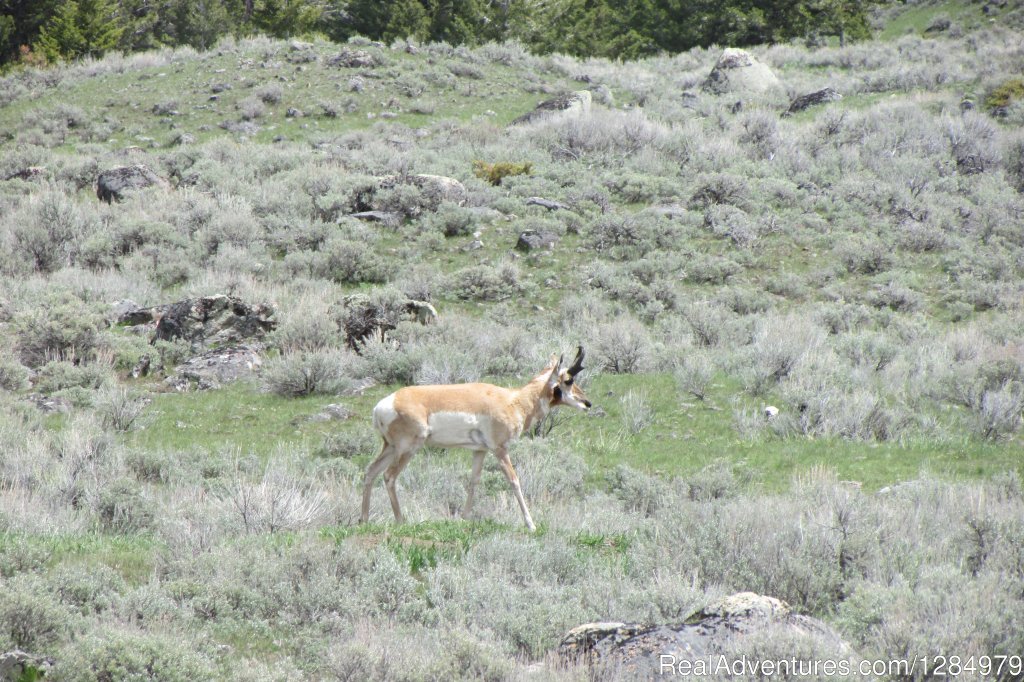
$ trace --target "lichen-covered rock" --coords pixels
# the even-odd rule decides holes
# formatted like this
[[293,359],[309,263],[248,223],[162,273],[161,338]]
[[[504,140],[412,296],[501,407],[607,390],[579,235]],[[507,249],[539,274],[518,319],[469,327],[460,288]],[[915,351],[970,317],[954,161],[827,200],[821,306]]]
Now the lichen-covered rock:
[[737,93],[742,94],[756,94],[780,87],[781,83],[769,67],[744,50],[736,48],[726,48],[702,86],[705,91],[715,94]]
[[564,94],[542,102],[536,106],[534,110],[519,117],[512,121],[512,125],[516,125],[531,122],[562,112],[581,115],[587,114],[591,111],[592,95],[587,89]]
[[140,164],[129,166],[124,166],[112,168],[100,173],[97,179],[96,192],[98,198],[108,203],[115,201],[120,202],[131,192],[152,187],[167,189],[170,187],[169,183],[147,167]]
[[645,679],[664,673],[666,663],[678,664],[717,663],[723,660],[730,661],[769,639],[784,640],[789,647],[795,642],[802,642],[801,652],[811,652],[823,660],[857,660],[857,656],[835,631],[816,619],[794,613],[786,603],[777,599],[746,592],[726,597],[706,607],[681,623],[661,625],[609,622],[582,625],[569,631],[559,646],[558,653],[564,659],[585,661],[593,665],[632,674]]
[[249,338],[259,338],[276,327],[273,307],[265,304],[249,304],[234,296],[216,295],[181,301],[164,307],[155,326],[155,340],[168,340],[183,339],[198,347],[212,344],[238,343]]
[[176,368],[173,373],[163,381],[166,385],[180,391],[215,389],[226,383],[254,377],[259,374],[263,361],[263,345],[256,343],[236,346],[226,346],[211,350],[190,359]]

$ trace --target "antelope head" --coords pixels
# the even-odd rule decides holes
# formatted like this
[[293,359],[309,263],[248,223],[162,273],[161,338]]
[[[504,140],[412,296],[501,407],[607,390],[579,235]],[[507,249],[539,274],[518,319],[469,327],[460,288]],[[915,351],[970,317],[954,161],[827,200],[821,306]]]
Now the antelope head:
[[563,367],[563,358],[559,358],[558,362],[553,367],[549,381],[552,393],[550,405],[552,408],[561,405],[565,405],[586,411],[593,405],[587,398],[584,392],[575,382],[577,375],[584,369],[583,364],[585,353],[581,345],[573,362],[569,367]]

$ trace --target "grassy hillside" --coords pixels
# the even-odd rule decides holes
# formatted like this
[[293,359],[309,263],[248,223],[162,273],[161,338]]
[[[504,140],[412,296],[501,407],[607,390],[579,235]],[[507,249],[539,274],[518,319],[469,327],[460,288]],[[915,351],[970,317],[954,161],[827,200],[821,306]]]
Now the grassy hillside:
[[[778,597],[834,625],[865,658],[1020,653],[1024,631],[1013,618],[1024,592],[1021,412],[1024,407],[1024,103],[986,109],[986,97],[1022,73],[1019,34],[990,26],[956,37],[909,34],[893,21],[893,40],[812,50],[786,44],[753,51],[782,81],[767,93],[713,95],[700,90],[719,50],[624,63],[531,56],[513,44],[466,50],[442,45],[230,42],[209,53],[167,51],[18,73],[0,81],[0,572],[0,651],[16,647],[55,657],[57,679],[104,679],[104,669],[147,670],[158,679],[584,679],[585,670],[559,668],[548,655],[567,628],[588,620],[679,620],[720,594],[749,589]],[[488,462],[473,520],[457,520],[470,462],[465,452],[424,451],[398,482],[408,525],[395,526],[383,490],[376,490],[370,525],[356,527],[362,471],[380,448],[367,416],[374,403],[401,384],[484,380],[515,386],[579,343],[589,351],[583,383],[597,410],[555,417],[546,436],[517,443],[513,456],[540,532],[526,535],[503,475]],[[269,336],[261,379],[203,392],[173,393],[161,378],[193,350],[109,324],[111,302],[126,298],[147,306],[220,292],[275,305],[278,329]],[[436,325],[406,323],[352,352],[340,330],[353,292],[381,302],[428,299],[440,313]],[[97,200],[93,184],[101,170],[139,162],[171,183],[108,206]],[[591,92],[591,110],[509,125],[543,99],[584,88]],[[423,173],[454,177],[467,187],[466,202],[434,204],[408,177]],[[350,218],[382,175],[400,178],[370,202],[395,218],[375,224]],[[844,97],[785,117],[792,98],[829,85]],[[477,161],[531,166],[494,186],[473,173]],[[524,253],[513,248],[524,229],[554,234],[556,246]],[[27,400],[30,393],[68,400],[69,414],[43,415]],[[280,387],[317,371],[321,390],[292,399]],[[144,352],[164,361],[165,370],[134,380],[129,372]],[[339,422],[310,419],[331,403],[355,415]],[[537,195],[566,206],[553,212],[526,202]],[[376,384],[356,394],[339,389],[368,378]],[[792,655],[783,640],[756,654]]]

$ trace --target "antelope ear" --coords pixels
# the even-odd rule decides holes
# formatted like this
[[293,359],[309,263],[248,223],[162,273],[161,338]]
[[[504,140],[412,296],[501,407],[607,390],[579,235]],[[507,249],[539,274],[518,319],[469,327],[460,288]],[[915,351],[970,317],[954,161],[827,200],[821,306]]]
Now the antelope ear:
[[549,362],[550,372],[547,379],[548,387],[557,385],[560,379],[561,367],[563,360],[562,356],[556,357],[553,353],[552,355],[551,362]]

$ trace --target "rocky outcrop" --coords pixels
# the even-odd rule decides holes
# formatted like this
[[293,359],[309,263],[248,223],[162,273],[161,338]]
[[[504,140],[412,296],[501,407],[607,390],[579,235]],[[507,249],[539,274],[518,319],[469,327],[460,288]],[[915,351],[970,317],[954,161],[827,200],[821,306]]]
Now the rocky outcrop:
[[380,65],[380,61],[375,56],[368,52],[361,50],[357,50],[345,48],[342,51],[326,60],[327,65],[336,67],[349,68],[372,68]]
[[117,167],[101,172],[97,178],[96,193],[99,199],[108,203],[115,201],[120,202],[131,192],[152,187],[167,189],[170,187],[169,183],[144,165],[136,164],[137,165]]
[[238,343],[246,339],[259,338],[276,327],[273,307],[265,304],[249,304],[234,296],[215,295],[200,298],[188,299],[166,306],[159,306],[153,309],[156,320],[154,340],[168,340],[183,339],[196,346],[219,344]]
[[19,650],[15,650],[0,654],[0,682],[19,682],[23,680],[31,680],[44,679],[53,664],[53,660],[47,657],[35,655]]
[[804,110],[811,107],[835,101],[841,100],[842,96],[838,91],[831,87],[827,87],[820,90],[803,95],[798,97],[792,101],[789,108],[786,113],[793,114]]
[[201,354],[190,359],[176,368],[173,373],[163,381],[166,385],[178,391],[201,390],[215,389],[226,383],[254,377],[258,374],[263,362],[263,346],[257,343],[234,346],[225,346]]
[[713,94],[755,94],[781,87],[781,83],[769,67],[744,50],[735,48],[726,48],[707,78],[702,85],[702,89]]
[[536,106],[534,110],[523,115],[512,121],[511,125],[517,125],[532,122],[562,112],[584,115],[590,112],[593,97],[589,91],[583,90],[564,94],[542,102]]
[[436,309],[429,302],[398,297],[386,299],[374,299],[364,294],[353,294],[346,297],[343,302],[345,308],[340,317],[341,327],[349,347],[358,352],[365,340],[369,337],[381,335],[396,328],[399,323],[405,320],[416,321],[422,324],[430,324],[436,321],[438,316]]
[[816,658],[823,660],[856,660],[857,656],[835,631],[817,619],[793,613],[786,603],[777,599],[746,592],[726,597],[706,607],[681,623],[664,625],[646,625],[631,623],[605,622],[582,625],[571,630],[559,645],[558,653],[563,659],[585,661],[595,666],[636,674],[639,678],[650,679],[666,671],[665,664],[671,662],[678,671],[684,665],[718,664],[723,660],[730,663],[770,637],[785,641],[790,652],[795,642],[801,642],[800,652],[813,652]]

